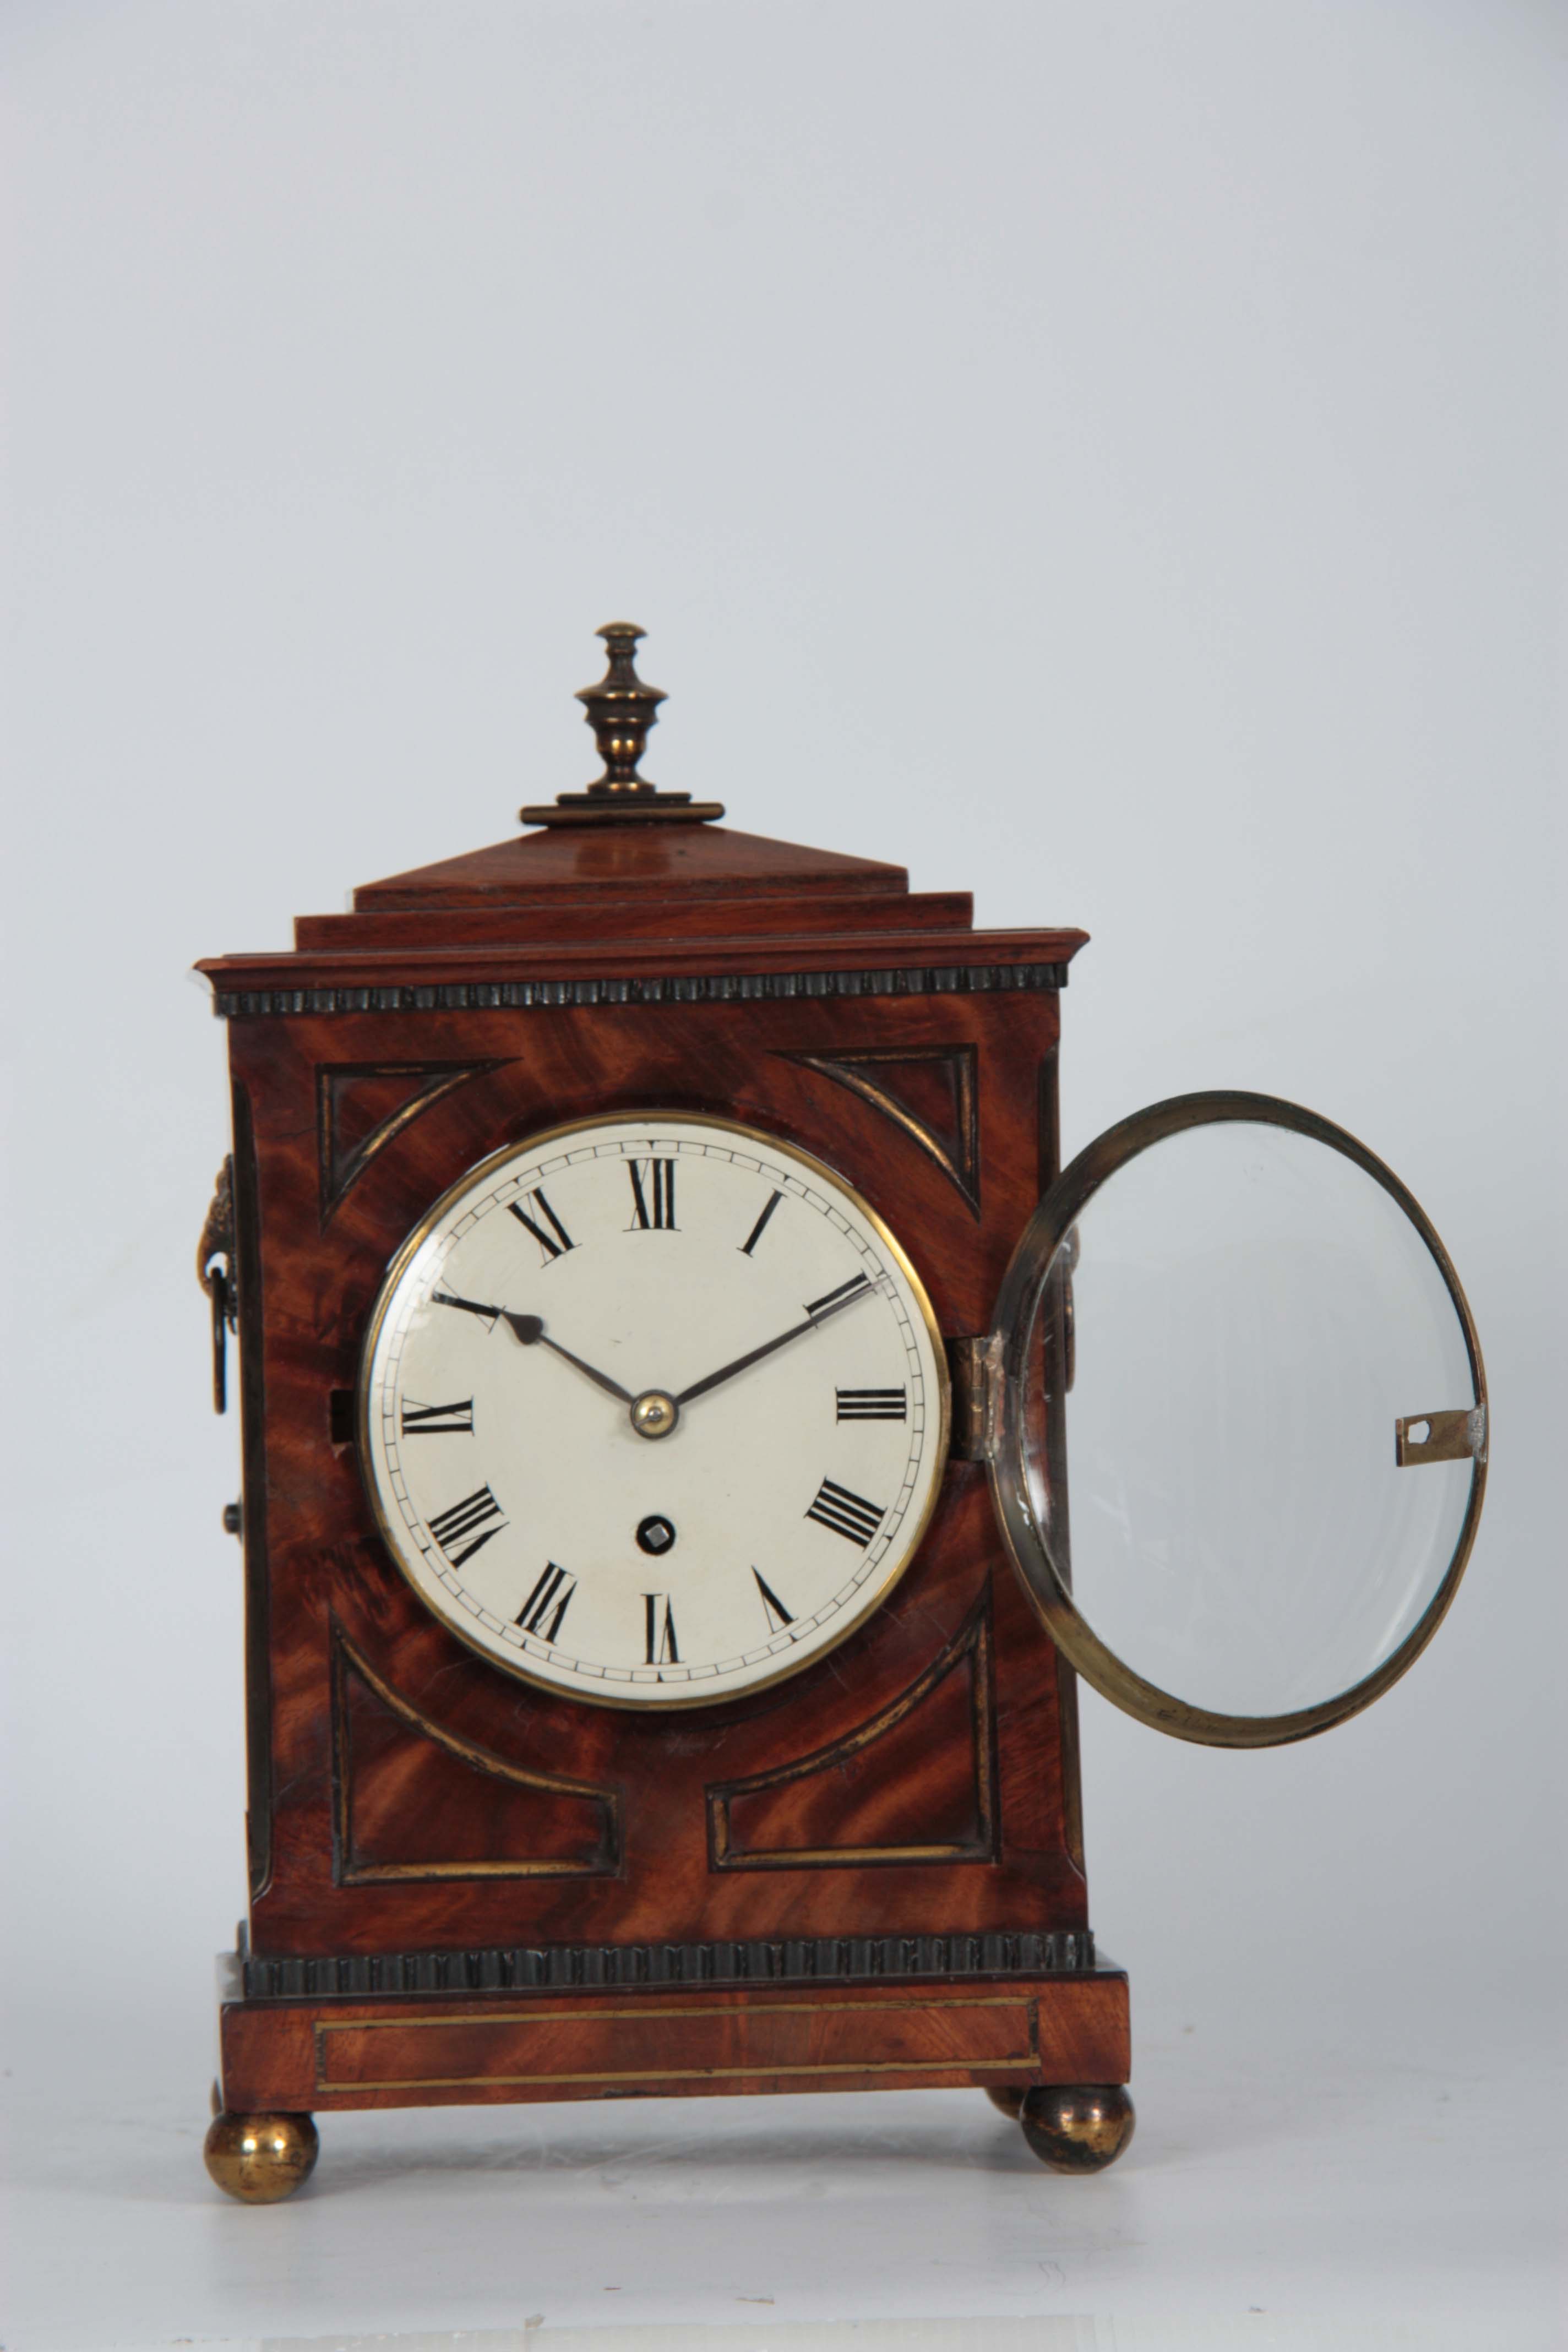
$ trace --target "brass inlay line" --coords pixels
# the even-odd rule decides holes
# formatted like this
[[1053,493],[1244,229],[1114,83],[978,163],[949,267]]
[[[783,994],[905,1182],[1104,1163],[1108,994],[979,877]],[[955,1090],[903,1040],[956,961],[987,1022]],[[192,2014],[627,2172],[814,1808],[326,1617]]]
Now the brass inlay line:
[[[1014,1995],[917,2001],[763,2002],[739,2008],[691,2004],[605,2011],[487,2013],[477,2016],[317,2021],[314,2029],[317,2090],[324,2093],[479,2086],[527,2087],[555,2083],[639,2083],[876,2074],[972,2072],[981,2068],[1033,2073],[1038,2065],[1033,2004]],[[326,2035],[332,2032],[624,2021],[660,2019],[705,2020],[798,2014],[813,2016],[852,2014],[870,2019],[919,2015],[937,2011],[975,2011],[1001,2008],[1020,2011],[1031,2048],[1024,2053],[973,2057],[961,2053],[939,2058],[841,2061],[771,2064],[760,2058],[742,2063],[527,2074],[471,2074],[460,2076],[381,2078],[361,2081],[334,2081],[328,2075]]]
[[598,1862],[521,1860],[517,1861],[471,1861],[419,1863],[353,1864],[343,1872],[342,1884],[353,1885],[467,1879],[566,1878],[614,1875],[614,1868]]
[[764,1869],[862,1863],[881,1864],[988,1859],[985,1851],[973,1843],[956,1842],[942,1844],[760,1849],[733,1859],[726,1849],[721,1866],[731,1870],[742,1867]]
[[523,2086],[579,2083],[636,2083],[889,2074],[1003,2072],[1037,2072],[1037,2056],[974,2058],[958,2054],[947,2059],[843,2062],[809,2065],[781,2065],[757,2062],[747,2065],[704,2068],[665,2068],[574,2074],[489,2074],[337,2083],[318,2077],[314,2089],[329,2095],[363,2091]]

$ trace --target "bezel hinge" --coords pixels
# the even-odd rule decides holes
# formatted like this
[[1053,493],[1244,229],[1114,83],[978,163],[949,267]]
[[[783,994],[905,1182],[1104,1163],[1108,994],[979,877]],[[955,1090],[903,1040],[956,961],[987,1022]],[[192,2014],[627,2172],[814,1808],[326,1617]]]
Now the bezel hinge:
[[951,1458],[963,1461],[988,1462],[994,1451],[999,1421],[1002,1378],[1002,1350],[1000,1335],[994,1332],[974,1337],[950,1338],[945,1341],[952,1390],[952,1419]]

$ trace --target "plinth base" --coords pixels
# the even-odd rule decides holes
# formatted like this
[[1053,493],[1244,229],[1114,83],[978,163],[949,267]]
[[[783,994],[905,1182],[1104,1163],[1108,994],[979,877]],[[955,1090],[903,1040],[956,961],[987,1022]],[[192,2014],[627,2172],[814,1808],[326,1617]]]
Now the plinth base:
[[[220,2016],[222,2125],[309,2123],[311,2113],[354,2108],[500,2104],[552,2100],[946,2087],[985,2089],[1026,2100],[1040,2091],[1123,2083],[1130,2069],[1126,1976],[1110,1966],[1042,1978],[922,1982],[894,1987],[829,1985],[586,1990],[489,1997],[245,1999],[237,1960],[225,1958]],[[233,2194],[249,2193],[214,2171]]]

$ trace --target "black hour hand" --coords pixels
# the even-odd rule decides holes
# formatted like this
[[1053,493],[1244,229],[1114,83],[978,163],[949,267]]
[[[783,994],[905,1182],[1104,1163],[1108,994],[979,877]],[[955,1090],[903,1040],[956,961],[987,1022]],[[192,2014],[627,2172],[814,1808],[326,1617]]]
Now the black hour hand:
[[498,1321],[504,1322],[521,1346],[541,1344],[578,1370],[603,1391],[628,1405],[636,1402],[629,1391],[546,1335],[542,1318],[475,1302],[447,1293],[432,1293],[432,1303],[448,1306],[473,1314],[493,1325]]

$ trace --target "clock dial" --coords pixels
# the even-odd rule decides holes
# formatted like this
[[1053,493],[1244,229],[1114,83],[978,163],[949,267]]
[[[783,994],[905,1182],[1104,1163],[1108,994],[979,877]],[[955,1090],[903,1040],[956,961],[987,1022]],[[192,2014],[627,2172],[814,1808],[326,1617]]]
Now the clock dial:
[[367,1333],[360,1385],[361,1457],[383,1535],[415,1591],[460,1637],[507,1670],[602,1704],[664,1707],[710,1703],[794,1674],[841,1641],[889,1591],[919,1547],[946,1463],[949,1400],[942,1347],[923,1287],[896,1241],[868,1206],[818,1161],[743,1128],[690,1115],[655,1113],[582,1123],[505,1150],[472,1171],[435,1205],[394,1260]]

